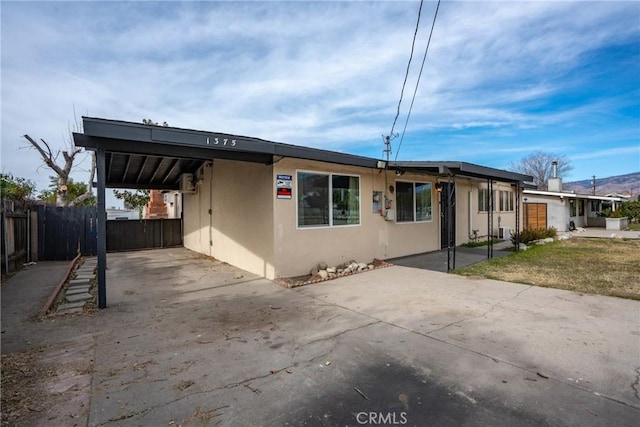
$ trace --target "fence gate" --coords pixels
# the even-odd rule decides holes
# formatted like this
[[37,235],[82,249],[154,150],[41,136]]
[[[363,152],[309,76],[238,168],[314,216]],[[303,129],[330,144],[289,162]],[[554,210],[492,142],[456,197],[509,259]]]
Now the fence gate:
[[37,207],[38,217],[38,260],[69,260],[74,258],[79,251],[86,256],[95,255],[97,248],[96,242],[97,236],[97,207],[60,207],[40,205]]
[[547,229],[547,203],[525,203],[524,206],[525,210],[524,215],[524,228],[527,229]]

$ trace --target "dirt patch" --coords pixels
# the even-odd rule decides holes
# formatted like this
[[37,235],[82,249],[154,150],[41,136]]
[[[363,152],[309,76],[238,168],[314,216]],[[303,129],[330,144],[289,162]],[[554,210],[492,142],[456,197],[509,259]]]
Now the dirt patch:
[[2,354],[1,359],[2,393],[1,397],[2,413],[2,426],[27,425],[85,425],[88,417],[91,377],[93,369],[93,346],[91,342],[80,341],[78,342],[66,342],[57,347],[37,347],[27,351]]
[[46,378],[55,376],[55,372],[37,363],[44,349],[40,348],[18,353],[1,354],[1,363],[2,389],[1,397],[2,411],[2,426],[19,425],[28,425],[39,418],[38,414],[46,408],[48,394],[44,384]]

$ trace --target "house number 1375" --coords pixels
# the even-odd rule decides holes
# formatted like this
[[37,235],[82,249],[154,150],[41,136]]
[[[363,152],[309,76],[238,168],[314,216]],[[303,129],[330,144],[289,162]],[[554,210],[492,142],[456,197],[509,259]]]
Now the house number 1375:
[[[235,139],[231,139],[225,138],[221,139],[217,137],[216,137],[214,138],[213,139],[213,144],[216,145],[230,146],[232,147],[236,146],[236,141]],[[207,144],[210,144],[210,140],[207,136]]]

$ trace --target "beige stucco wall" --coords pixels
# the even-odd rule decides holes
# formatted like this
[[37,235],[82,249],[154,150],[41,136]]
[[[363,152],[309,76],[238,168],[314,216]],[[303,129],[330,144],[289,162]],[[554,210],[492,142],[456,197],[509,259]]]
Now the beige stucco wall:
[[[440,206],[436,183],[443,180],[433,176],[405,174],[398,178],[392,171],[387,171],[298,159],[283,158],[271,166],[235,161],[215,160],[211,167],[203,167],[196,174],[197,194],[184,194],[184,246],[267,278],[296,276],[306,274],[320,260],[334,266],[350,260],[369,262],[375,258],[386,259],[440,249]],[[360,225],[298,228],[297,223],[297,171],[355,175],[360,177]],[[401,223],[386,220],[377,212],[373,212],[372,191],[384,191],[392,185],[396,189],[398,180],[406,181],[429,182],[432,186],[432,220],[427,222]],[[456,245],[468,242],[471,227],[483,230],[480,234],[486,234],[486,213],[477,212],[477,181],[456,178]],[[276,199],[276,183],[278,173],[293,176],[293,195],[291,199]],[[497,229],[500,214],[501,224],[515,228],[515,213],[494,213],[494,228]],[[396,213],[395,194],[387,193],[392,200],[392,208]],[[494,189],[510,189],[507,184],[495,184]]]
[[197,194],[191,195],[186,194],[184,201],[184,245],[188,248],[262,276],[270,278],[274,278],[273,250],[274,246],[273,233],[273,191],[272,166],[253,163],[222,160],[214,160],[212,167],[204,167],[196,174],[199,183]]
[[[378,213],[372,212],[372,191],[385,191],[385,172],[380,170],[338,165],[287,158],[278,162],[274,168],[274,180],[276,174],[287,174],[293,176],[294,197],[290,200],[275,200],[274,216],[276,276],[285,277],[305,274],[315,264],[323,260],[332,266],[353,259],[360,262],[368,262],[375,258],[384,259],[439,249],[439,224],[437,216],[438,208],[434,177],[402,175],[402,181],[411,181],[430,182],[432,186],[432,197],[433,221],[417,223],[397,223],[393,221],[387,221]],[[360,176],[361,218],[360,225],[354,226],[307,228],[298,228],[296,213],[297,170],[355,175]],[[392,172],[388,172],[386,186],[395,184],[395,176]]]

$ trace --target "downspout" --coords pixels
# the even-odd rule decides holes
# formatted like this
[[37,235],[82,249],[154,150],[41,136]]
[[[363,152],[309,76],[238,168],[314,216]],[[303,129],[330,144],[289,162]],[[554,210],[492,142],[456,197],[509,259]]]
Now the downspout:
[[209,215],[209,256],[213,256],[212,252],[213,246],[213,235],[212,231],[213,227],[213,194],[214,196],[213,189],[213,162],[212,160],[209,168],[210,170],[210,182],[209,205],[209,211],[208,209]]

